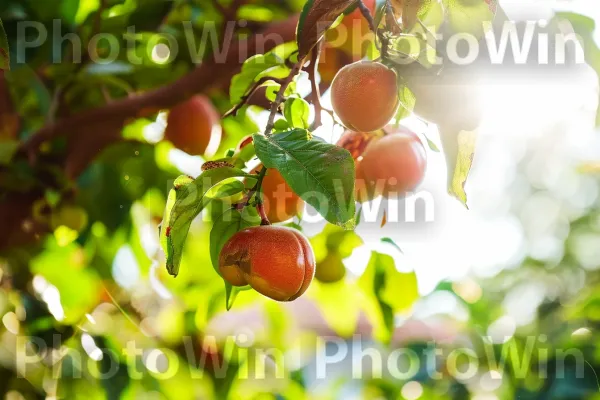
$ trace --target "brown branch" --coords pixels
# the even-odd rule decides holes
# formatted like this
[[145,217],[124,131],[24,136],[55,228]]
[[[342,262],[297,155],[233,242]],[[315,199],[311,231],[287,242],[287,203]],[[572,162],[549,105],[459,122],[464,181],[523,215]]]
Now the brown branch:
[[228,12],[228,9],[221,4],[220,4],[219,0],[211,0],[211,3],[216,10],[220,13],[225,16]]
[[260,203],[257,203],[256,208],[261,218],[261,226],[267,226],[271,225],[271,223],[268,218],[265,208],[264,204],[262,202],[258,202]]
[[270,77],[263,77],[258,81],[254,83],[252,87],[248,90],[247,94],[242,97],[241,101],[237,104],[231,109],[224,114],[222,118],[226,118],[233,115],[236,115],[239,110],[245,105],[248,104],[249,99],[256,93],[258,89],[262,87],[263,84],[269,81],[273,81],[281,84],[283,80]]
[[376,35],[377,33],[377,27],[375,26],[375,22],[373,17],[370,11],[366,5],[364,4],[363,0],[359,0],[358,3],[358,7],[361,13],[368,23],[371,31]]
[[147,110],[155,110],[168,109],[196,94],[205,92],[212,87],[228,82],[239,70],[247,56],[271,50],[275,46],[295,39],[298,16],[293,16],[287,20],[269,25],[265,30],[249,39],[231,43],[224,57],[207,61],[198,66],[195,70],[171,84],[137,96],[115,101],[102,107],[85,111],[47,125],[34,134],[22,146],[23,151],[35,155],[41,144],[62,135],[80,136],[79,144],[70,151],[66,158],[73,156],[79,161],[68,168],[68,175],[75,178],[92,159],[108,145],[119,139],[119,134],[115,135],[114,129],[120,129],[126,120],[137,117]]
[[4,71],[0,69],[0,139],[16,139],[20,126],[20,120],[19,116],[15,111],[14,106]]
[[300,72],[305,61],[305,58],[297,62],[294,66],[290,72],[288,76],[283,82],[277,94],[276,98],[271,107],[269,119],[264,132],[265,136],[270,136],[274,126],[275,117],[280,106],[284,99],[285,92],[295,77]]
[[[238,72],[244,60],[251,55],[268,51],[277,45],[295,40],[298,16],[294,16],[284,21],[268,25],[263,31],[246,40],[233,42],[224,52],[223,59],[204,62],[189,74],[169,85],[137,96],[112,102],[102,107],[81,112],[47,125],[31,136],[28,141],[22,144],[21,150],[35,156],[40,145],[45,142],[61,136],[68,136],[65,162],[66,175],[72,178],[77,177],[103,149],[123,139],[121,133],[122,125],[129,119],[138,117],[153,110],[168,109],[197,93],[205,92],[212,87],[222,87]],[[3,223],[3,228],[0,234],[0,249],[41,240],[46,232],[47,226],[37,226],[31,217],[32,206],[36,200],[43,197],[43,192],[32,192],[26,194],[8,193],[0,198],[0,219]],[[4,82],[0,78],[0,90]]]
[[94,25],[92,34],[89,36],[91,37],[100,32],[102,25],[102,14],[107,7],[107,0],[100,0],[100,4],[95,17]]
[[219,0],[212,0],[212,3],[216,10],[217,10],[221,13],[223,17],[223,21],[221,29],[221,37],[224,43],[228,40],[227,33],[228,23],[235,23],[232,33],[233,34],[238,25],[236,16],[239,9],[248,0],[235,0],[227,7],[226,7],[219,3]]
[[310,65],[308,70],[309,78],[311,85],[311,97],[312,101],[315,111],[315,117],[311,129],[313,131],[320,127],[322,124],[322,117],[321,113],[323,108],[321,102],[321,94],[319,86],[316,81],[316,76],[318,68],[322,46],[322,40],[312,49]]
[[241,210],[246,207],[250,205],[251,201],[256,194],[257,198],[256,204],[262,203],[261,193],[263,181],[265,177],[267,172],[267,168],[263,166],[259,173],[257,175],[257,182],[249,191],[239,203],[234,204],[234,209]]
[[271,225],[267,215],[263,201],[262,192],[262,184],[267,172],[267,168],[263,166],[263,167],[259,174],[257,183],[255,188],[256,192],[256,208],[261,218],[261,226],[266,226]]
[[[394,10],[390,0],[386,0],[386,8],[385,12],[386,22],[386,28],[391,31],[394,32],[401,29],[397,23],[395,16]],[[382,43],[381,50],[381,55],[384,60],[388,59],[389,55],[389,39],[385,36],[385,32],[379,32],[378,35]]]

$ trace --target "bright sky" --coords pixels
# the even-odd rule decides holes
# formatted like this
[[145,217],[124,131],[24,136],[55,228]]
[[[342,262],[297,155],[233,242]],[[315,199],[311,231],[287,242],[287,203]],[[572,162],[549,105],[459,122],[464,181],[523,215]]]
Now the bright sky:
[[[562,257],[564,239],[568,231],[568,220],[582,213],[598,199],[598,189],[575,172],[576,165],[583,157],[600,159],[600,147],[592,147],[594,121],[598,98],[597,79],[592,69],[584,69],[563,79],[531,81],[518,85],[492,83],[482,89],[485,112],[472,173],[467,185],[470,211],[446,194],[446,167],[444,155],[428,151],[428,170],[421,189],[433,194],[435,206],[434,223],[389,223],[381,229],[379,223],[361,224],[357,231],[365,241],[365,246],[356,250],[346,264],[351,271],[360,275],[374,249],[395,256],[399,270],[417,272],[421,294],[429,293],[441,279],[461,277],[472,271],[482,276],[493,275],[503,268],[518,266],[527,254],[548,262]],[[546,20],[552,18],[552,9],[582,13],[600,21],[600,7],[591,0],[509,0],[500,2],[511,19]],[[425,134],[440,146],[436,125],[429,127],[416,118],[412,117],[402,122],[420,134]],[[202,161],[178,153],[173,159],[183,172],[196,175]],[[342,133],[341,128],[333,129],[329,116],[324,113],[324,125],[315,134],[335,143]],[[403,249],[403,254],[378,240],[386,236],[392,238]],[[317,234],[323,225],[303,224],[308,235]],[[530,160],[525,176],[517,174],[517,166],[525,160]],[[531,194],[527,181],[533,181],[542,194]],[[325,107],[332,109],[326,92],[323,101]],[[297,87],[311,87],[305,83]]]
[[[594,149],[600,159],[600,147],[590,147],[598,96],[596,74],[590,69],[584,69],[559,81],[544,79],[519,85],[491,84],[482,89],[484,96],[485,118],[479,133],[480,137],[473,170],[467,186],[470,210],[466,210],[455,200],[445,194],[446,170],[444,156],[430,151],[427,175],[421,189],[433,193],[435,201],[435,222],[426,224],[388,224],[382,229],[376,228],[378,224],[362,225],[357,230],[367,245],[357,250],[345,265],[358,274],[363,270],[373,248],[395,256],[399,270],[415,270],[419,278],[420,291],[424,294],[432,290],[441,279],[457,277],[474,272],[482,276],[491,276],[503,268],[518,266],[527,255],[543,260],[558,260],[562,255],[566,223],[565,214],[578,215],[598,199],[597,185],[586,185],[585,179],[573,172],[579,158],[592,157],[581,148]],[[591,1],[535,1],[514,0],[502,3],[511,19],[524,12],[528,19],[549,19],[552,15],[552,6],[589,15],[600,21],[600,7]],[[425,133],[439,145],[440,141],[435,126],[428,128],[415,117],[403,122],[419,133]],[[517,165],[525,156],[532,159],[532,166],[526,177],[517,175]],[[526,180],[543,181],[539,186],[549,194],[531,194],[526,187]],[[388,245],[378,242],[384,236],[392,237],[404,251],[402,255]],[[332,127],[324,127],[318,133],[327,139]],[[563,192],[565,199],[556,199],[552,189]],[[342,132],[335,131],[332,140],[336,140]],[[522,206],[528,212],[519,212]],[[572,192],[564,193],[568,186]]]

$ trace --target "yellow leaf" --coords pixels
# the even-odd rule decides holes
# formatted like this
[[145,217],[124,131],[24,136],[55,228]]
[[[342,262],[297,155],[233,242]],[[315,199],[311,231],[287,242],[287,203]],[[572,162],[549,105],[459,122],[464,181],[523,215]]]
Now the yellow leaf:
[[361,308],[363,304],[360,300],[360,291],[354,284],[343,281],[325,284],[316,281],[312,283],[309,295],[314,299],[316,304],[330,328],[341,337],[349,337],[355,332]]
[[596,161],[598,162],[588,162],[580,165],[577,169],[579,173],[586,174],[600,174],[600,161]]
[[451,164],[449,164],[449,173],[452,178],[450,182],[449,193],[455,197],[460,201],[468,208],[467,203],[467,195],[465,191],[465,185],[472,165],[475,149],[477,134],[475,131],[460,131],[457,137],[458,151],[456,156],[456,160],[453,172],[450,168]]

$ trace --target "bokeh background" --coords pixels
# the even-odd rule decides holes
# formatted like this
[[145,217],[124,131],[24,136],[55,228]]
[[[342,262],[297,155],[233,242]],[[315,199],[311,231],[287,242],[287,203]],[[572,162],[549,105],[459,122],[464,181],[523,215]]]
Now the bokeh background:
[[[187,155],[163,141],[165,114],[131,121],[122,133],[122,140],[106,149],[78,178],[72,199],[53,189],[44,190],[45,201],[54,207],[51,217],[61,219],[54,230],[33,245],[13,245],[0,254],[0,395],[9,400],[42,398],[179,399],[478,399],[600,399],[599,305],[600,263],[600,135],[598,127],[598,33],[593,27],[600,18],[600,8],[592,1],[500,1],[510,20],[552,20],[560,14],[582,36],[588,65],[567,70],[562,75],[488,80],[479,84],[484,112],[472,171],[466,187],[469,209],[446,193],[447,168],[443,153],[428,149],[428,173],[420,189],[433,195],[434,219],[425,221],[425,207],[418,207],[417,222],[384,222],[392,205],[383,202],[374,220],[361,223],[355,233],[344,233],[322,222],[294,220],[310,238],[319,261],[335,250],[345,257],[346,279],[333,285],[315,282],[307,294],[293,303],[279,304],[250,291],[240,293],[231,311],[225,311],[224,284],[211,265],[208,243],[211,209],[193,223],[178,279],[166,274],[157,237],[170,182],[181,173],[197,176],[204,159]],[[114,97],[168,83],[193,67],[186,58],[163,64],[153,53],[134,69],[121,60],[109,65],[91,65],[78,72],[70,99],[75,110],[103,103],[102,87]],[[70,64],[47,64],[51,44],[33,53],[6,75],[22,121],[22,137],[40,128],[51,110],[55,91],[75,72]],[[158,4],[112,1],[103,28],[120,32],[123,28],[115,18],[132,12],[151,26],[143,29],[174,32],[179,21],[192,19],[197,28],[218,17],[209,1],[182,1],[164,16]],[[85,25],[100,3],[98,1],[7,1],[0,9],[11,45],[17,43],[16,26],[20,20],[42,21],[47,27],[57,17],[71,26]],[[299,1],[257,1],[239,17],[261,25],[297,13],[305,2]],[[226,150],[266,122],[265,111],[253,106],[244,117],[222,121],[226,137],[219,150]],[[394,270],[384,277],[392,282],[383,295],[396,309],[391,333],[384,329],[385,314],[369,279],[375,264]],[[402,122],[440,147],[438,128],[412,115]],[[420,361],[395,360],[402,371],[418,368],[399,377],[385,363],[397,348],[418,356]],[[324,113],[324,125],[315,133],[334,143],[344,131]],[[343,348],[349,351],[319,376],[319,362]],[[222,112],[230,105],[219,89],[210,96]],[[16,183],[2,175],[3,185],[31,185],[26,170]],[[356,346],[375,349],[385,362],[361,355]],[[425,362],[431,345],[443,352],[431,365]],[[447,362],[452,349],[461,349],[463,357]],[[499,365],[493,361],[513,351],[516,356]],[[270,348],[275,355],[262,359],[256,352]],[[306,80],[299,82],[299,90],[311,90]],[[331,108],[326,91],[323,105]],[[476,364],[475,372],[461,374]],[[81,135],[92,128],[81,126]]]

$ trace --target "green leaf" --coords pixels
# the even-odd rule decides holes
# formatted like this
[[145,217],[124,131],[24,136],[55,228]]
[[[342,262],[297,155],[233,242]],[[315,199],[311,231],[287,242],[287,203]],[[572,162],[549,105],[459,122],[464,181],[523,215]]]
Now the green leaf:
[[477,136],[476,132],[470,131],[461,131],[458,135],[457,139],[458,143],[458,152],[455,167],[450,176],[452,177],[449,189],[450,194],[454,196],[468,208],[467,203],[467,195],[465,191],[465,186],[472,164],[474,155]]
[[261,220],[254,207],[245,207],[243,211],[232,209],[227,210],[219,217],[215,220],[210,235],[210,252],[212,264],[215,270],[219,275],[218,264],[220,251],[228,240],[236,233],[248,227],[260,225]]
[[291,129],[291,128],[287,120],[285,119],[277,119],[279,120],[275,121],[274,127],[274,131],[279,133],[287,131]]
[[247,4],[240,7],[238,11],[237,18],[240,20],[244,19],[244,20],[264,22],[269,22],[273,20],[274,13],[271,9],[266,6],[256,5],[251,4]]
[[276,99],[277,94],[279,91],[281,86],[279,83],[272,81],[268,81],[262,86],[266,87],[265,96],[270,102],[274,102]]
[[100,374],[107,377],[100,382],[105,392],[107,400],[117,400],[122,398],[123,394],[131,383],[131,379],[128,373],[128,365],[119,359],[117,355],[118,353],[115,347],[110,344],[109,340],[104,337],[94,335],[93,339],[98,349],[100,349],[102,357],[97,363],[97,369]]
[[245,186],[243,182],[234,178],[230,178],[233,180],[228,180],[217,185],[209,190],[206,194],[206,196],[212,199],[225,199],[240,193],[245,190]]
[[[275,101],[277,95],[280,89],[281,85],[274,81],[268,81],[262,86],[267,88],[265,93],[265,97],[271,102]],[[284,94],[285,97],[289,97],[296,92],[296,82],[292,81],[288,86]]]
[[418,12],[417,17],[422,21],[423,25],[432,30],[437,30],[444,21],[444,14],[445,12],[442,0],[425,0]]
[[166,263],[168,272],[173,276],[177,276],[184,246],[190,226],[193,220],[212,199],[205,197],[206,192],[223,180],[235,177],[252,177],[240,169],[224,167],[205,171],[195,180],[187,176],[179,177],[174,183],[174,187],[169,194],[160,235],[160,242],[167,258]]
[[284,115],[286,119],[292,128],[308,129],[309,127],[310,107],[307,101],[301,98],[290,98],[286,100],[284,107]]
[[287,77],[290,71],[289,67],[286,66],[285,62],[297,48],[294,43],[286,43],[276,47],[268,53],[253,56],[247,59],[242,66],[241,72],[233,77],[230,88],[230,101],[233,105],[239,103],[253,84],[263,78],[270,77],[280,79]]
[[340,257],[340,259],[344,259],[350,256],[355,249],[363,245],[363,240],[357,235],[355,231],[345,230],[335,225],[327,224],[322,231],[322,232],[310,238],[310,242],[314,251],[316,260],[319,261],[323,260],[328,254],[334,254]]
[[386,237],[381,239],[381,242],[389,244],[396,248],[400,253],[404,254],[402,250],[391,238]]
[[284,60],[289,59],[293,62],[293,55],[298,52],[298,48],[297,43],[292,41],[292,42],[285,43],[275,47],[268,53],[277,55],[280,58]]
[[422,135],[425,137],[428,147],[433,151],[439,153],[440,151],[439,147],[426,135]]
[[399,91],[398,98],[399,96],[400,106],[397,113],[395,117],[396,122],[399,123],[403,119],[411,115],[414,109],[416,102],[416,98],[412,91],[406,85],[402,85]]
[[299,52],[299,59],[305,58],[316,44],[321,40],[326,32],[346,10],[356,7],[358,0],[308,0],[301,13],[297,30],[297,40]]
[[391,256],[376,252],[372,252],[370,261],[365,271],[359,280],[358,284],[368,296],[375,296],[380,310],[380,314],[379,318],[383,321],[384,330],[375,333],[382,341],[387,342],[391,339],[391,335],[394,328],[394,316],[409,309],[419,297],[417,280],[414,272],[408,273],[399,272],[396,268],[394,260]]
[[19,141],[13,140],[9,140],[5,141],[0,141],[0,165],[8,165],[12,159],[13,155],[15,154],[19,147]]
[[450,26],[456,33],[467,33],[475,36],[479,38],[483,37],[484,33],[483,21],[484,22],[493,20],[496,12],[496,1],[476,0],[444,0],[444,4],[446,9]]
[[0,22],[0,70],[10,70],[10,59],[8,42],[6,34],[1,19]]
[[355,205],[354,196],[355,173],[354,166],[354,160],[348,151],[340,147],[312,138],[306,130],[298,129],[266,137],[259,135],[254,135],[254,143],[258,157],[267,168],[276,168],[282,175],[292,190],[313,207],[329,222],[351,230],[354,226]]
[[311,285],[309,294],[314,301],[324,319],[332,330],[341,337],[350,337],[355,333],[361,309],[361,305],[364,304],[361,300],[360,291],[353,283],[347,283],[343,281],[325,284],[315,280]]
[[226,309],[228,312],[232,308],[236,298],[240,291],[239,288],[233,286],[228,282],[224,281],[225,285],[226,297]]
[[230,88],[230,100],[232,104],[236,104],[240,102],[249,89],[252,84],[259,79],[259,75],[272,68],[283,64],[284,60],[273,54],[268,53],[264,55],[259,54],[249,58],[243,64],[241,72],[233,77]]

